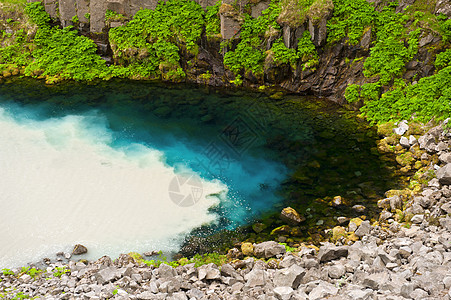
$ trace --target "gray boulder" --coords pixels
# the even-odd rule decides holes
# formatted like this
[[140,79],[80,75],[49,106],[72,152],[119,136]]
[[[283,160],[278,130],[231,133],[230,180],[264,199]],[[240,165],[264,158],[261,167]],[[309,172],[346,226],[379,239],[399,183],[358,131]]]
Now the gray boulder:
[[286,251],[285,246],[281,245],[274,241],[268,241],[258,244],[254,245],[254,253],[256,257],[267,258],[275,257],[275,256],[279,255],[283,255]]
[[404,134],[409,128],[408,124],[407,126],[407,121],[401,121],[398,125],[398,127],[394,128],[393,131],[395,134],[400,135],[404,135]]
[[333,285],[329,283],[325,282],[320,282],[320,284],[311,291],[309,295],[309,299],[311,300],[324,299],[329,297],[327,296],[334,296],[338,294],[339,289]]
[[399,143],[401,143],[399,144],[405,148],[410,148],[410,143],[408,138],[403,136],[400,139]]
[[370,233],[371,228],[370,221],[366,220],[365,222],[364,220],[355,232],[356,235],[360,237],[362,237]]
[[348,247],[346,246],[336,246],[332,244],[328,243],[328,244],[321,246],[321,247],[318,254],[318,258],[321,263],[330,261],[341,258],[342,257],[346,257],[348,254]]
[[260,269],[255,269],[245,275],[246,285],[247,286],[249,287],[264,286],[267,284],[267,276],[265,271]]
[[292,265],[291,267],[284,269],[277,270],[274,276],[274,280],[273,281],[275,286],[280,287],[284,286],[286,287],[290,287],[294,289],[298,288],[304,275],[305,275],[306,271],[305,269],[297,265]]
[[86,247],[80,244],[76,244],[74,247],[73,251],[72,252],[73,255],[79,255],[87,253],[87,251],[88,251]]
[[290,300],[290,299],[293,294],[293,290],[291,287],[285,286],[279,286],[273,289],[274,293],[277,299],[284,300]]
[[449,163],[437,170],[436,174],[438,179],[439,179],[439,182],[444,185],[450,185],[451,183],[451,163]]
[[97,283],[101,284],[102,285],[106,283],[110,282],[118,278],[119,278],[120,274],[116,267],[108,267],[106,268],[105,268],[96,273],[95,276]]

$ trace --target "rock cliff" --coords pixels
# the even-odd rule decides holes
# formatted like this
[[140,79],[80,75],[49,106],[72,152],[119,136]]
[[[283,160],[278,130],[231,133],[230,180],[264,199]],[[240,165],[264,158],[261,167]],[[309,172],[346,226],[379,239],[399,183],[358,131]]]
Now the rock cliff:
[[[305,16],[299,8],[291,5],[296,1],[284,1],[277,22],[280,29],[276,30],[269,25],[263,42],[267,46],[261,47],[265,57],[263,74],[244,69],[238,79],[246,86],[257,87],[264,85],[273,85],[282,87],[288,91],[325,96],[336,102],[343,102],[346,88],[349,84],[364,84],[378,81],[378,78],[364,76],[364,58],[370,56],[371,47],[375,44],[377,37],[372,26],[363,29],[363,34],[357,43],[349,42],[347,35],[338,42],[330,43],[328,39],[329,21],[334,15],[334,3],[330,0],[314,1]],[[247,15],[257,19],[271,5],[270,1],[246,0],[223,0],[218,13],[220,33],[215,39],[203,34],[199,43],[199,48],[195,54],[180,48],[180,66],[186,74],[185,80],[190,82],[205,83],[216,86],[230,85],[236,78],[237,72],[232,72],[230,67],[225,66],[224,57],[228,51],[233,51],[240,42],[244,21]],[[53,19],[58,20],[62,27],[76,26],[82,34],[88,36],[97,44],[100,54],[111,63],[118,63],[118,59],[128,55],[141,56],[139,49],[127,49],[120,51],[112,51],[108,35],[110,29],[126,25],[140,9],[156,9],[158,0],[43,0],[46,10]],[[435,70],[434,66],[435,54],[443,49],[441,34],[437,30],[425,24],[419,34],[418,51],[404,66],[402,78],[408,83],[413,83],[423,77],[431,76]],[[274,46],[280,39],[288,50],[297,51],[298,42],[306,31],[309,35],[317,56],[314,67],[306,67],[306,62],[298,59],[295,64],[281,63],[274,58]],[[427,5],[426,14],[451,16],[451,8],[448,1],[440,0],[433,5]],[[396,12],[404,12],[420,1],[412,0],[401,0],[396,8]],[[377,11],[382,11],[386,3],[380,0],[367,0],[372,2]],[[205,9],[215,4],[215,0],[195,0]],[[104,17],[109,10],[122,17],[109,20]],[[389,89],[389,85],[382,87],[382,94]],[[164,70],[159,66],[165,80]],[[408,21],[406,27],[414,22]],[[169,70],[177,70],[174,66]]]

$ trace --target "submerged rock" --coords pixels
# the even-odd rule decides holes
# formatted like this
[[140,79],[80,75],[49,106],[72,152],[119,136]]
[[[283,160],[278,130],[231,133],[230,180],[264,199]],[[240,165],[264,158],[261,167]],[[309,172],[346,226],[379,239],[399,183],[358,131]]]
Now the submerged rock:
[[283,221],[291,225],[297,225],[302,222],[305,221],[305,217],[301,215],[294,209],[290,207],[287,207],[282,210],[280,217]]
[[88,249],[84,246],[80,244],[76,244],[74,247],[73,251],[72,252],[73,255],[79,255],[87,253]]

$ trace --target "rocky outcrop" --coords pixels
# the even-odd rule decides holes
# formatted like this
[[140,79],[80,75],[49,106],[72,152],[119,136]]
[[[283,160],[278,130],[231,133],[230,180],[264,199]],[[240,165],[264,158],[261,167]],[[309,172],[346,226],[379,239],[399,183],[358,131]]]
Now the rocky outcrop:
[[294,252],[287,252],[275,260],[265,261],[249,258],[218,266],[212,263],[197,267],[192,263],[174,268],[164,263],[158,267],[143,265],[126,254],[113,262],[108,256],[92,262],[49,263],[44,271],[28,274],[19,269],[15,269],[0,275],[0,290],[7,299],[24,295],[38,299],[192,299],[326,299],[356,300],[361,299],[451,299],[451,278],[449,272],[451,265],[451,235],[448,229],[441,226],[433,226],[423,227],[414,224],[411,228],[400,227],[397,231],[393,231],[389,239],[381,240],[378,235],[378,227],[374,226],[361,240],[349,246],[337,246],[326,243],[319,248],[302,246]]
[[[331,45],[327,45],[327,22],[332,16],[334,9],[333,0],[322,0],[314,3],[303,18],[299,18],[298,11],[292,11],[289,1],[277,21],[281,27],[280,31],[269,28],[265,35],[265,50],[270,50],[274,42],[281,38],[287,48],[295,49],[304,32],[308,30],[318,55],[318,64],[314,67],[305,68],[305,62],[299,62],[297,66],[275,63],[271,51],[267,51],[263,75],[256,75],[251,72],[241,73],[244,86],[255,87],[263,85],[277,85],[289,91],[328,97],[332,101],[343,103],[345,89],[350,84],[365,84],[378,78],[367,79],[363,73],[363,62],[360,58],[368,56],[374,34],[371,27],[366,28],[358,45],[350,45],[344,41]],[[198,53],[194,56],[181,48],[180,53],[181,58],[180,65],[186,74],[186,81],[218,86],[231,85],[231,81],[235,79],[235,75],[226,69],[223,62],[226,52],[234,49],[239,41],[243,20],[243,13],[249,13],[255,18],[261,15],[262,11],[269,6],[270,1],[223,0],[218,15],[220,22],[220,36],[208,39],[205,35],[198,42],[199,46]],[[108,29],[122,25],[140,9],[155,9],[158,0],[42,0],[48,13],[54,18],[59,18],[61,26],[77,25],[82,33],[93,39],[98,46],[99,52],[108,62],[114,61],[108,40]],[[433,74],[435,54],[431,49],[440,42],[440,37],[436,32],[424,30],[420,36],[418,54],[406,64],[403,80],[413,83],[419,79]],[[105,22],[105,13],[108,9],[124,15],[125,20],[120,22]],[[437,1],[434,13],[451,14],[448,1]],[[406,0],[399,3],[398,10],[402,11],[416,1]],[[215,4],[215,0],[196,0],[203,8]],[[377,10],[381,10],[385,2],[378,0],[367,0],[374,3]]]

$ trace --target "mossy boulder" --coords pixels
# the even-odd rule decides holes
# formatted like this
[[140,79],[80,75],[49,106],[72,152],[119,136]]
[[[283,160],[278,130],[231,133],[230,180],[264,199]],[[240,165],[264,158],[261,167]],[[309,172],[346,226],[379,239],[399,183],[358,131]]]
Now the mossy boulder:
[[289,234],[291,230],[290,226],[286,225],[284,225],[276,228],[271,231],[271,235],[285,235]]
[[388,137],[392,135],[393,135],[393,130],[396,126],[393,124],[396,122],[385,122],[387,123],[379,124],[377,127],[377,133],[381,136]]
[[246,243],[242,243],[241,248],[241,250],[244,256],[252,256],[254,251],[254,248],[252,243],[244,242]]
[[347,233],[344,227],[340,226],[337,226],[332,229],[332,236],[331,241],[335,243],[336,242],[341,238],[346,238],[347,234]]
[[301,215],[294,209],[290,207],[289,207],[282,209],[280,216],[281,220],[285,222],[290,225],[297,225],[304,221],[305,221],[305,217]]
[[399,162],[397,163],[403,166],[410,166],[415,162],[415,158],[413,153],[409,152],[408,152],[401,154],[396,157],[396,161]]
[[263,223],[256,223],[252,225],[252,229],[257,233],[259,233],[263,231],[263,230],[267,228],[267,227],[268,226]]

